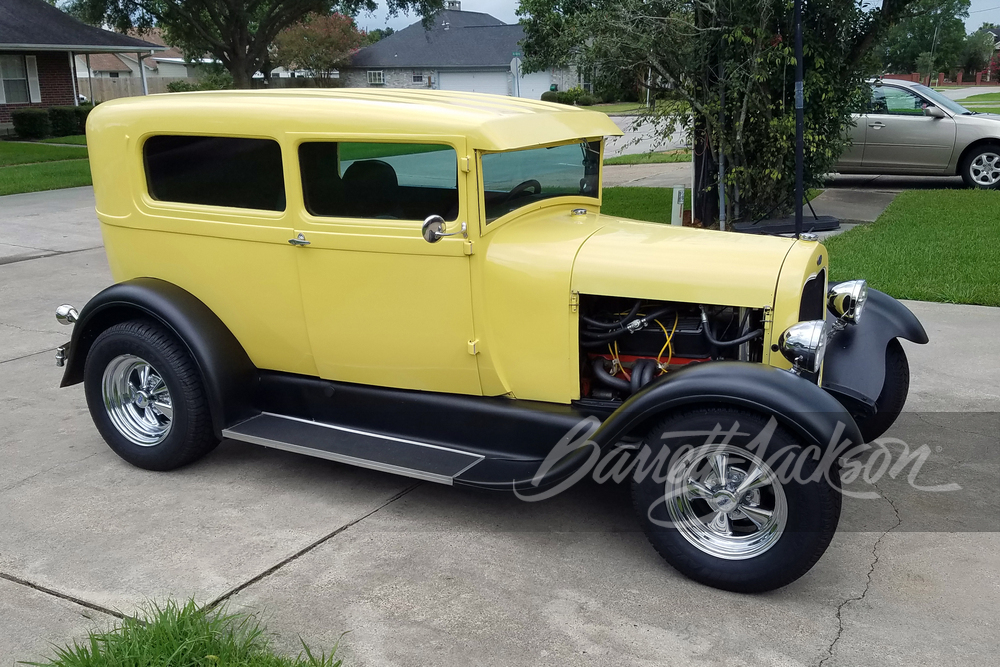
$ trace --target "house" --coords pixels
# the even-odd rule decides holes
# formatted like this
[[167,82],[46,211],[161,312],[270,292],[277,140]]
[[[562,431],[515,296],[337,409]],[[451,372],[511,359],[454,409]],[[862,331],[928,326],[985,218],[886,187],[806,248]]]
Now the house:
[[164,50],[161,46],[130,37],[88,26],[42,0],[0,0],[0,127],[9,126],[12,111],[20,108],[78,104],[74,55],[78,53],[123,53],[144,54]]
[[347,87],[423,88],[488,93],[537,99],[554,84],[561,90],[581,84],[577,73],[571,69],[559,69],[523,75],[520,71],[520,43],[524,36],[522,26],[506,24],[489,14],[461,10],[461,3],[456,0],[447,0],[445,9],[435,14],[428,29],[419,21],[353,54],[350,67],[341,69],[341,77]]
[[[163,51],[155,52],[142,60],[145,71],[145,76],[154,78],[159,77],[179,78],[195,76],[196,63],[189,63],[179,48],[168,45],[163,38],[160,30],[155,28],[147,33],[134,33],[129,36],[163,47]],[[141,77],[137,55],[133,53],[91,55],[89,59],[84,55],[76,55],[77,74],[81,77],[91,76],[99,78]],[[196,62],[212,62],[211,59],[201,59]]]

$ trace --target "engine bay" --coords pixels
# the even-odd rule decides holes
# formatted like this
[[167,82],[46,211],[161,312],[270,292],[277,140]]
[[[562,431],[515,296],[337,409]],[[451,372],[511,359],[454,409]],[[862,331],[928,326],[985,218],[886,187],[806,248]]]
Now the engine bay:
[[579,323],[581,398],[602,401],[622,401],[659,377],[688,365],[721,360],[760,362],[763,356],[764,311],[760,309],[587,295],[581,295]]

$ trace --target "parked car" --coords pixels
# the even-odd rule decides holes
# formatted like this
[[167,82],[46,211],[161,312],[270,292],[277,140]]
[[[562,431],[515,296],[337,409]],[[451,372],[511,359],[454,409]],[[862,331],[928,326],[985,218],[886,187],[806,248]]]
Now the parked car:
[[[97,295],[79,313],[67,304],[56,312],[61,322],[75,323],[71,342],[57,350],[65,386],[83,382],[92,417],[104,440],[127,462],[154,471],[191,464],[227,438],[432,481],[528,494],[559,488],[593,466],[594,454],[644,458],[643,445],[680,456],[681,477],[633,476],[639,520],[663,558],[690,577],[729,590],[760,591],[782,586],[806,573],[831,542],[841,507],[836,463],[812,456],[842,442],[861,444],[889,429],[905,401],[910,373],[898,337],[926,343],[923,327],[902,304],[858,281],[828,286],[828,253],[816,240],[738,235],[627,220],[601,213],[604,137],[621,133],[606,115],[562,105],[485,95],[434,91],[287,91],[190,93],[115,100],[95,108],[87,127],[97,211],[115,284]],[[773,446],[809,479],[785,479],[754,443],[754,433],[771,433]],[[722,423],[728,437],[687,451],[687,434],[710,433]]]
[[872,95],[865,113],[854,115],[855,124],[850,131],[852,143],[841,156],[835,168],[837,172],[847,174],[941,175],[960,175],[967,186],[992,190],[1000,185],[1000,115],[974,112],[928,87],[918,83],[895,80],[878,80],[871,83]]

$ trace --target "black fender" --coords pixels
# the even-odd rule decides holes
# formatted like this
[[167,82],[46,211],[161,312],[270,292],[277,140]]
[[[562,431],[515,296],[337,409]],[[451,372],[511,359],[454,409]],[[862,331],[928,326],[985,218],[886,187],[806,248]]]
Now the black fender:
[[74,327],[64,374],[60,386],[66,387],[83,381],[86,358],[95,339],[106,329],[118,323],[145,316],[162,324],[186,347],[201,375],[209,404],[216,435],[220,437],[223,429],[250,417],[257,413],[253,406],[253,396],[259,381],[258,371],[235,336],[207,306],[193,295],[172,283],[152,278],[138,278],[111,286],[94,296],[82,310]]
[[840,446],[847,439],[851,446],[862,445],[864,441],[852,416],[836,399],[812,382],[788,371],[760,364],[721,361],[694,365],[669,373],[632,396],[603,422],[591,439],[603,448],[628,435],[642,436],[663,415],[675,409],[700,404],[728,405],[744,408],[775,417],[777,421],[809,444],[815,444],[824,452],[829,445]]
[[[927,334],[916,316],[904,305],[894,298],[880,291],[869,288],[867,300],[859,323],[835,333],[828,344],[824,364],[822,387],[855,412],[874,414],[875,402],[881,393],[885,378],[885,354],[889,342],[895,338],[902,338],[920,344],[928,343]],[[837,318],[831,313],[827,313],[828,324],[832,325]]]

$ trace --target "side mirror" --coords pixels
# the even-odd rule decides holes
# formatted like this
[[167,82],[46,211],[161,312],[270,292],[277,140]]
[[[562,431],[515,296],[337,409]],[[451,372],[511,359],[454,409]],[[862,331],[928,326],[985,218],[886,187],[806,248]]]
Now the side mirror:
[[928,105],[923,108],[923,114],[926,116],[940,119],[946,117],[945,111],[936,106]]
[[431,215],[426,218],[422,226],[422,235],[425,241],[429,243],[435,243],[445,237],[461,234],[464,238],[468,238],[467,227],[467,223],[463,222],[459,232],[446,233],[446,224],[443,218],[439,215]]

